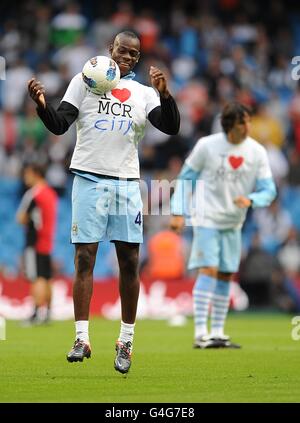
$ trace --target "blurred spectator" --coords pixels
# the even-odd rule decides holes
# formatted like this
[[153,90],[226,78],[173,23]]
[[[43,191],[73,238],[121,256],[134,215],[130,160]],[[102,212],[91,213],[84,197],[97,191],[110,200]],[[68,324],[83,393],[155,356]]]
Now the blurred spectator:
[[[199,41],[198,24],[198,20],[194,17],[187,17],[184,24],[181,29],[179,36],[179,50],[178,55],[186,58],[186,59],[190,58],[196,60],[199,56]],[[190,75],[190,77],[192,76],[194,75]]]
[[295,228],[292,228],[290,232],[289,236],[284,245],[281,249],[278,255],[279,261],[282,266],[287,273],[293,275],[297,275],[300,270],[300,248],[299,237]]
[[16,21],[12,20],[9,20],[4,23],[3,35],[0,41],[0,47],[2,54],[5,58],[7,65],[12,64],[16,62],[19,56],[21,47],[21,36],[20,32],[17,27]]
[[246,257],[241,263],[239,275],[240,284],[250,298],[250,306],[275,307],[283,311],[292,312],[300,311],[300,291],[296,286],[295,282],[286,274],[282,265],[277,258],[261,248],[257,239],[253,239],[253,243]]
[[69,79],[72,79],[76,74],[81,72],[84,64],[88,60],[92,57],[101,54],[92,47],[89,47],[83,37],[78,35],[75,42],[71,45],[65,46],[58,50],[52,58],[52,62],[59,66],[65,65]]
[[141,52],[146,53],[151,53],[156,47],[160,30],[157,22],[154,18],[153,13],[151,9],[143,9],[139,15],[135,19],[133,27],[138,32],[141,43]]
[[26,101],[25,110],[25,115],[20,117],[19,129],[19,133],[21,144],[25,139],[30,139],[33,141],[35,150],[40,148],[45,142],[48,132],[44,125],[38,117],[36,111],[36,106],[30,101]]
[[148,259],[142,270],[148,278],[166,280],[183,278],[185,274],[185,257],[184,253],[185,249],[182,237],[171,231],[166,229],[159,232],[154,235],[149,239],[147,247],[148,253]]
[[47,95],[50,101],[57,95],[59,91],[62,86],[62,81],[58,72],[47,62],[41,62],[38,67],[36,76],[38,80],[43,81],[43,85],[48,88],[47,89]]
[[132,6],[130,2],[128,1],[120,1],[117,6],[117,10],[112,14],[111,18],[111,22],[114,26],[116,29],[116,33],[121,30],[126,28],[130,28],[133,24],[134,18],[134,14]]
[[13,152],[16,146],[19,134],[18,121],[17,115],[13,111],[9,109],[4,109],[0,114],[0,128],[2,128],[2,133],[0,139],[0,146],[2,146],[3,150],[7,155]]
[[253,218],[256,225],[258,237],[260,244],[263,249],[271,254],[277,253],[287,240],[293,227],[291,218],[289,212],[282,207],[277,199],[266,209],[258,209],[254,211]]
[[290,233],[288,240],[280,251],[278,255],[278,259],[283,271],[284,285],[285,289],[288,293],[293,302],[293,311],[300,312],[300,280],[299,276],[300,268],[300,247],[299,236],[295,228],[293,228]]
[[272,172],[275,181],[278,186],[281,186],[284,180],[288,173],[289,165],[287,159],[283,153],[280,149],[270,142],[267,142],[263,145],[265,145],[269,159]]
[[46,174],[46,178],[49,184],[55,189],[59,196],[64,196],[67,180],[67,174],[66,170],[65,161],[67,145],[64,141],[65,137],[62,141],[59,137],[51,134],[49,141],[48,154],[49,160],[50,162]]
[[245,44],[252,43],[256,42],[257,38],[257,30],[256,26],[249,22],[247,15],[243,13],[244,14],[240,13],[236,16],[236,22],[231,26],[231,30],[230,30],[233,43],[238,44]]
[[284,135],[282,126],[280,121],[279,121],[271,115],[269,113],[266,106],[266,103],[262,103],[257,105],[256,113],[252,117],[251,122],[251,126],[250,135],[255,139],[264,144],[271,142],[275,147],[282,148],[284,141]]
[[28,67],[24,61],[19,58],[14,63],[6,72],[6,78],[4,86],[3,99],[3,108],[11,110],[16,113],[21,111],[21,108],[24,102],[25,96],[27,93],[27,83],[29,79],[33,76],[33,71]]
[[297,89],[291,101],[289,109],[290,118],[291,118],[292,131],[292,135],[294,139],[296,150],[299,155],[300,153],[300,84],[298,84]]
[[189,82],[178,92],[177,97],[179,101],[179,107],[186,109],[187,117],[192,124],[194,125],[198,123],[204,113],[204,110],[208,101],[208,96],[207,89],[203,83],[199,82],[193,79]]
[[91,29],[87,35],[87,39],[90,45],[94,45],[95,49],[96,49],[97,55],[106,55],[108,47],[111,43],[115,35],[118,31],[117,27],[110,21],[101,18],[96,20],[92,24]]
[[60,47],[72,44],[77,41],[84,32],[86,28],[87,23],[87,19],[80,12],[79,4],[70,2],[72,3],[68,3],[64,11],[60,13],[55,16],[51,23],[52,29],[52,41],[55,47]]
[[49,48],[51,32],[50,17],[51,19],[51,7],[46,5],[41,5],[36,7],[35,14],[35,23],[34,28],[35,34],[33,42],[33,47],[37,54],[42,58],[46,59],[49,53]]
[[300,186],[300,154],[297,150],[293,149],[289,152],[289,169],[287,177],[287,181],[290,186],[295,187]]
[[296,84],[296,82],[291,78],[290,57],[286,53],[277,54],[275,60],[275,64],[272,68],[270,72],[268,77],[268,81],[273,90],[274,90],[281,96],[285,99],[285,97],[289,96]]

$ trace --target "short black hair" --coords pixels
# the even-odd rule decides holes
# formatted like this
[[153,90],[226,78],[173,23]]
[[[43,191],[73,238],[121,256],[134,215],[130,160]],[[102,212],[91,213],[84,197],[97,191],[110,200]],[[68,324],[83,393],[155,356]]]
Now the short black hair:
[[45,178],[46,170],[45,166],[35,162],[28,162],[30,163],[26,163],[23,168],[23,172],[27,169],[31,169],[35,174],[41,176],[39,177]]
[[114,46],[117,39],[117,38],[122,37],[128,37],[132,39],[132,40],[136,40],[140,43],[139,44],[141,43],[140,38],[136,33],[130,30],[124,30],[118,33],[117,33],[112,42],[113,47]]
[[136,39],[140,41],[139,36],[134,32],[130,30],[123,30],[123,31],[118,33],[115,37],[115,39],[120,36],[125,36]]
[[237,121],[241,123],[245,122],[244,121],[245,115],[247,115],[251,116],[251,112],[250,108],[243,104],[236,102],[232,102],[227,104],[226,104],[223,109],[221,116],[221,124],[223,129],[226,134],[231,130]]

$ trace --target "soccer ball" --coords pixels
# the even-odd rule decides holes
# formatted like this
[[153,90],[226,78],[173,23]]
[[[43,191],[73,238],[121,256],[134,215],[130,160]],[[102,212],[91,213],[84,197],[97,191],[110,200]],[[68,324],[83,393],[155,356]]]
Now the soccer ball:
[[85,64],[82,71],[82,77],[84,82],[90,90],[93,93],[101,95],[110,91],[116,87],[120,80],[120,71],[118,66],[114,60],[108,57],[104,56],[97,56],[88,60]]

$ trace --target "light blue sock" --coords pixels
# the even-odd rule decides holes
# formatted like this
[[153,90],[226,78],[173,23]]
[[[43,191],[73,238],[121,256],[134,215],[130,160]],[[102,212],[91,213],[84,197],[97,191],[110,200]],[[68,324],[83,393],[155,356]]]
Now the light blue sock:
[[217,280],[215,290],[213,294],[212,301],[211,326],[211,335],[215,337],[219,337],[224,335],[224,327],[229,307],[230,297],[230,283],[222,280]]
[[195,326],[195,338],[197,338],[208,333],[207,327],[207,323],[209,311],[209,308],[215,288],[216,284],[216,279],[207,275],[203,274],[199,274],[194,286],[193,291],[194,320]]

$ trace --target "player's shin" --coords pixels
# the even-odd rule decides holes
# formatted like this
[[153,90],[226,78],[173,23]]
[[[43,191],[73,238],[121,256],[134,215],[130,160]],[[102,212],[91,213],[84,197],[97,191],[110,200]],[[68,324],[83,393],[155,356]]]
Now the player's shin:
[[217,280],[216,287],[213,295],[212,302],[211,325],[211,336],[218,338],[224,336],[224,328],[227,315],[229,307],[230,297],[230,285],[229,281]]
[[199,338],[208,333],[207,327],[207,323],[209,311],[209,308],[212,298],[216,283],[216,278],[200,273],[198,277],[194,286],[193,293],[194,318],[195,326],[195,339]]

